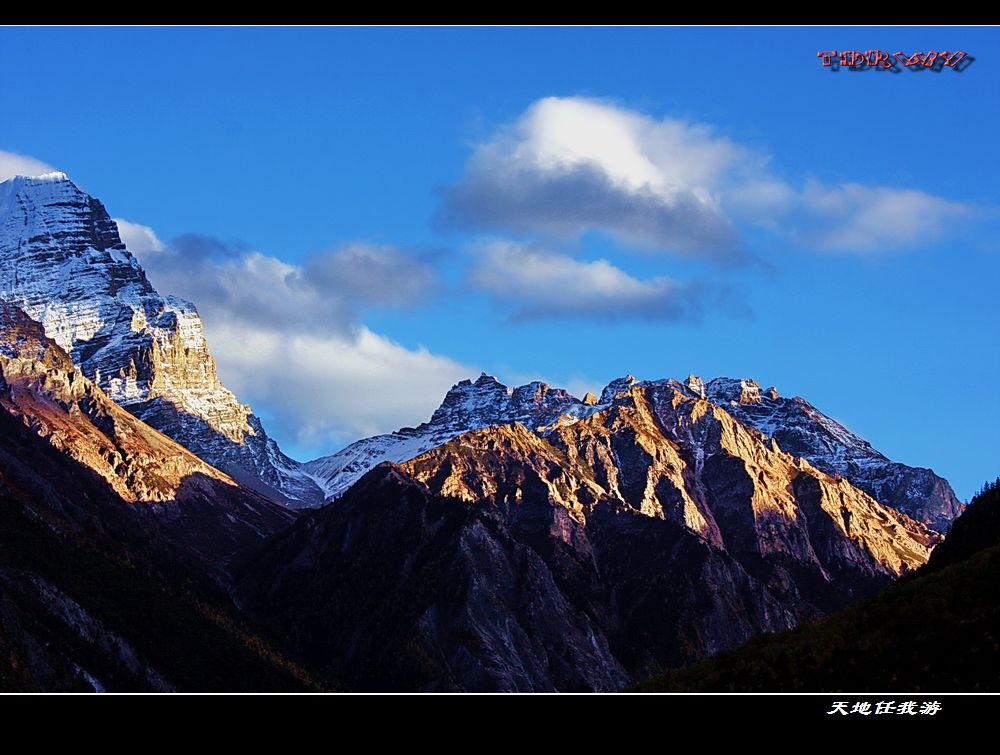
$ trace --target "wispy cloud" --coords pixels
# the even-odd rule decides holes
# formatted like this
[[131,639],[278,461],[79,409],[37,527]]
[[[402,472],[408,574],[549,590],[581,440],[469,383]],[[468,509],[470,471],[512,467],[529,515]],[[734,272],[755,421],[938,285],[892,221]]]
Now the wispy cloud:
[[218,362],[221,377],[241,398],[268,410],[268,431],[283,443],[332,451],[357,438],[426,420],[452,384],[479,371],[421,347],[409,348],[368,329],[361,321],[367,307],[413,307],[434,289],[437,277],[433,264],[423,256],[384,246],[354,244],[311,257],[300,266],[206,236],[188,234],[164,245],[149,227],[118,220],[124,240],[143,265],[157,290],[192,300],[201,312],[212,353]]
[[354,243],[329,253],[314,255],[308,258],[303,269],[304,278],[315,288],[326,293],[333,291],[360,307],[378,305],[394,307],[414,305],[422,301],[437,287],[437,272],[429,255],[415,255],[403,252],[391,246]]
[[475,260],[467,275],[470,285],[489,294],[500,305],[510,311],[513,320],[557,318],[586,318],[607,321],[631,319],[692,320],[701,318],[706,301],[719,297],[718,288],[702,283],[682,282],[666,277],[642,279],[630,275],[606,260],[583,261],[536,246],[501,241],[485,245],[473,251]]
[[672,118],[659,119],[603,100],[549,97],[534,103],[512,124],[498,128],[488,140],[476,146],[458,183],[444,189],[436,221],[443,227],[458,227],[553,240],[573,239],[589,231],[604,232],[628,247],[651,249],[724,262],[747,259],[737,230],[741,224],[762,226],[809,249],[862,253],[914,246],[939,239],[976,213],[973,206],[905,187],[871,186],[854,183],[830,185],[808,177],[788,178],[777,171],[773,157],[719,135],[711,126]]
[[814,181],[806,184],[800,201],[807,213],[800,232],[805,241],[821,249],[867,253],[936,241],[958,222],[975,217],[978,209],[969,205],[944,199],[918,190],[866,186],[854,183],[827,186]]
[[0,150],[0,182],[5,181],[17,175],[30,176],[42,175],[56,171],[55,167],[35,158],[6,151]]
[[206,331],[223,380],[241,397],[269,410],[268,431],[282,442],[316,449],[327,454],[358,438],[426,421],[452,384],[479,373],[479,369],[433,353],[423,347],[408,348],[361,325],[346,333],[320,333],[249,323],[229,313],[213,310],[205,314]]
[[429,258],[390,247],[357,243],[308,257],[302,265],[295,265],[266,254],[203,235],[184,234],[165,246],[149,227],[118,220],[124,241],[140,260],[157,288],[188,298],[203,307],[221,309],[248,322],[296,328],[300,331],[345,333],[358,324],[361,313],[369,307],[408,307],[418,304],[432,292],[437,282],[437,272]]

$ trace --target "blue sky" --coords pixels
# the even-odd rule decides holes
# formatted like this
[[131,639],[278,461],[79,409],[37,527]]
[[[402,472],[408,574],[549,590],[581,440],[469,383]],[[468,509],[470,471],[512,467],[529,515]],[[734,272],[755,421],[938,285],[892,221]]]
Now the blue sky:
[[[261,415],[282,446],[301,459],[333,451],[358,436],[424,420],[453,381],[484,368],[509,383],[539,378],[582,392],[629,371],[640,378],[743,375],[788,395],[802,395],[895,459],[932,468],[949,478],[962,498],[1000,471],[997,337],[1000,248],[996,240],[1000,151],[995,147],[1000,29],[880,27],[780,29],[472,28],[0,29],[1,151],[56,166],[105,203],[112,215],[156,234],[132,237],[155,285],[198,304],[223,377]],[[966,50],[976,59],[965,72],[830,72],[815,57],[821,49]]]

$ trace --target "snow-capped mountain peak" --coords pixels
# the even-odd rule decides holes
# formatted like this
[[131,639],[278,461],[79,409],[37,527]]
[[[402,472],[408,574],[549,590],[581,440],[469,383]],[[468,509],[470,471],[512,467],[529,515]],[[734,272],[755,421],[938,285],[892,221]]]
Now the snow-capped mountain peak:
[[384,461],[405,461],[472,429],[517,423],[536,431],[590,415],[602,408],[601,404],[581,400],[560,388],[553,388],[543,382],[535,381],[516,387],[508,387],[493,376],[483,373],[474,381],[464,379],[453,386],[428,421],[414,428],[403,428],[392,433],[359,440],[335,454],[306,463],[303,467],[324,490],[328,500],[338,497],[369,469]]
[[492,426],[518,423],[543,436],[630,399],[634,389],[652,388],[657,395],[679,394],[711,402],[742,424],[760,432],[784,449],[829,474],[842,476],[877,499],[942,531],[963,508],[948,483],[928,469],[914,468],[889,460],[863,439],[800,398],[783,399],[774,387],[763,390],[754,379],[721,377],[706,382],[692,374],[683,382],[673,379],[641,381],[631,375],[615,379],[604,388],[599,399],[591,395],[581,401],[564,390],[537,381],[511,389],[485,372],[476,381],[464,380],[452,387],[427,424],[357,441],[336,454],[306,463],[305,469],[325,491],[328,501],[339,496],[367,471],[382,461],[404,462],[466,432]]
[[761,387],[754,379],[737,379],[726,377],[720,377],[709,381],[704,387],[705,397],[717,404],[729,404],[733,402],[741,404],[759,403],[761,399]]
[[292,499],[321,498],[312,480],[297,470],[297,463],[272,450],[258,419],[220,382],[202,330],[202,322],[194,305],[173,296],[161,296],[152,286],[140,264],[121,240],[117,225],[100,201],[84,192],[62,172],[33,177],[16,177],[0,184],[0,297],[14,304],[43,325],[47,336],[68,352],[81,371],[118,404],[226,472],[259,481]]
[[602,391],[598,404],[609,404],[614,401],[617,395],[623,391],[626,391],[639,382],[631,373],[611,381]]
[[889,459],[865,440],[800,397],[785,398],[773,387],[763,390],[755,380],[720,377],[705,383],[701,396],[725,409],[743,424],[755,428],[777,442],[782,450],[803,458],[824,472],[843,477],[878,500],[939,530],[946,531],[953,519],[961,513],[962,505],[947,482],[926,468],[912,467]]

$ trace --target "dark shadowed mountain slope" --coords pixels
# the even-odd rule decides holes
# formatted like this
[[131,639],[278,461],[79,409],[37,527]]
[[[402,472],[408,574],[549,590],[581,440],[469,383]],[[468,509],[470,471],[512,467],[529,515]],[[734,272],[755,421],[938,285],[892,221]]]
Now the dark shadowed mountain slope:
[[308,514],[261,548],[238,579],[237,600],[314,666],[358,689],[604,690],[739,644],[758,633],[791,627],[889,585],[896,576],[924,563],[936,537],[920,524],[782,451],[711,403],[664,385],[634,386],[612,406],[542,436],[518,424],[474,430],[400,465],[384,464],[370,471],[336,503]]
[[[175,546],[198,556],[214,569],[221,568],[235,552],[289,525],[295,514],[245,488],[115,404],[77,369],[67,354],[47,337],[39,324],[12,305],[0,300],[0,411],[17,420],[56,449],[100,475],[127,505],[127,513],[156,535],[170,540]],[[31,464],[31,458],[21,458],[22,463]]]
[[136,505],[122,499],[106,480],[45,441],[8,412],[0,410],[0,691],[234,691],[305,690],[316,688],[309,676],[269,647],[233,608],[227,597],[204,570],[202,561],[175,547],[145,515],[137,516]]
[[1000,488],[992,485],[976,497],[955,523],[948,538],[934,553],[929,564],[875,598],[798,629],[752,640],[742,647],[639,685],[638,691],[749,691],[1000,692]]
[[955,522],[952,532],[932,553],[928,563],[919,573],[924,574],[941,569],[969,558],[979,551],[1000,544],[1000,477],[983,487],[963,513]]
[[[566,541],[547,538],[547,527],[509,519],[501,509],[490,505],[468,506],[455,499],[436,495],[395,468],[384,464],[367,475],[337,504],[308,515],[251,564],[239,587],[243,606],[266,621],[313,666],[359,690],[465,690],[478,691],[615,690],[632,678],[609,646],[607,626],[614,624],[612,588],[596,570],[589,533],[577,532]],[[643,543],[628,536],[626,514],[619,523],[610,513],[601,533],[609,551],[627,551],[636,568],[649,570],[657,562],[672,579],[646,580],[625,591],[652,595],[661,645],[634,653],[683,659],[692,651],[673,630],[677,623],[692,624],[686,613],[718,616],[713,641],[750,636],[763,621],[770,628],[787,627],[789,619],[774,600],[729,558],[666,521],[648,521]],[[710,579],[733,584],[718,595],[702,587]],[[542,519],[554,513],[540,501]],[[693,647],[701,642],[691,627]],[[673,594],[678,606],[667,604]]]
[[0,300],[0,690],[302,690],[315,686],[303,672],[274,652],[239,617],[226,593],[228,560],[236,553],[287,526],[294,517],[289,511],[245,489],[110,401],[43,332],[40,326],[15,307]]

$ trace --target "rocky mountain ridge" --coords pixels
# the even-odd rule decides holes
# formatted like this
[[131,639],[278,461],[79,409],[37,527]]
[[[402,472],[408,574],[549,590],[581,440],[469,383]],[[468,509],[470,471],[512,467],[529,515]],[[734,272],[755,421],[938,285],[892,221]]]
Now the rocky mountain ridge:
[[898,692],[905,700],[921,694],[997,692],[1000,685],[1000,662],[996,640],[1000,626],[995,586],[1000,578],[1000,479],[978,493],[955,523],[945,541],[935,549],[928,563],[882,593],[820,620],[787,632],[759,637],[739,648],[643,682],[634,689],[645,692],[841,692],[848,689],[875,694]]
[[[455,384],[427,423],[356,442],[337,454],[302,465],[283,455],[254,416],[219,381],[194,305],[156,293],[101,204],[60,174],[0,183],[0,425],[0,496],[12,500],[12,528],[35,531],[25,521],[60,520],[54,534],[98,549],[123,536],[122,568],[99,562],[120,580],[135,552],[170,578],[203,580],[225,612],[233,598],[246,619],[329,684],[367,690],[610,690],[741,644],[757,634],[791,628],[873,594],[922,565],[962,504],[934,472],[898,464],[800,398],[787,399],[746,379],[640,381],[628,374],[582,400],[538,381],[511,389],[487,374]],[[0,597],[0,628],[15,627],[23,656],[63,635],[25,629],[38,616],[66,625],[78,605],[57,565],[45,564],[45,583],[21,566],[32,555],[24,548],[0,567],[15,602]],[[159,690],[177,686],[104,647],[101,668]],[[116,642],[128,622],[94,623],[81,653]],[[87,682],[60,653],[42,653],[74,684]],[[299,516],[273,501],[309,508],[325,500],[333,503]],[[115,604],[97,597],[103,615],[114,617]]]
[[121,240],[117,227],[100,201],[83,192],[63,173],[33,177],[16,177],[0,184],[0,297],[14,304],[43,325],[48,336],[64,349],[88,378],[119,405],[171,437],[208,462],[275,497],[304,504],[321,500],[321,493],[311,478],[270,439],[248,405],[240,403],[220,382],[202,330],[200,318],[193,304],[171,296],[161,296],[152,286],[138,261]]
[[784,399],[773,387],[764,392],[754,380],[721,378],[705,382],[693,375],[683,382],[672,379],[642,382],[630,375],[612,381],[602,391],[600,397],[582,401],[565,391],[537,382],[510,389],[485,372],[475,382],[463,381],[454,386],[429,421],[419,426],[357,441],[336,454],[306,463],[303,468],[323,487],[328,501],[337,498],[367,471],[383,461],[404,462],[471,430],[517,422],[544,437],[610,409],[636,386],[666,387],[685,397],[698,397],[727,412],[734,420],[774,440],[782,450],[799,456],[822,471],[844,478],[880,501],[940,531],[947,531],[949,523],[963,508],[947,482],[928,469],[910,467],[893,461],[800,398]]
[[764,392],[755,381],[720,378],[705,384],[692,376],[685,387],[724,408],[740,421],[775,439],[785,451],[801,456],[828,473],[845,477],[877,499],[942,532],[947,532],[951,523],[964,509],[948,482],[927,468],[912,467],[890,460],[869,443],[821,412],[801,397],[783,398],[774,387]]
[[554,389],[541,382],[534,382],[515,388],[510,388],[483,372],[476,381],[463,380],[452,387],[429,421],[416,427],[405,427],[392,433],[361,439],[332,455],[307,462],[303,467],[323,489],[328,501],[337,498],[366,472],[383,461],[401,462],[414,457],[468,431],[491,426],[519,422],[532,429],[554,423],[564,417],[568,420],[589,415],[600,407],[581,401],[562,389]]
[[792,455],[712,403],[664,382],[619,389],[611,406],[538,434],[518,422],[468,431],[401,464],[383,463],[370,470],[334,504],[310,513],[265,545],[238,579],[239,604],[314,663],[338,668],[356,689],[493,690],[608,690],[739,644],[760,633],[791,627],[877,591],[924,562],[939,537],[921,524]]
[[245,488],[168,437],[156,431],[113,402],[75,365],[66,352],[43,333],[43,328],[16,307],[0,299],[0,409],[52,447],[103,479],[119,499],[135,506],[121,516],[134,518],[138,527],[147,528],[199,557],[212,571],[224,570],[228,561],[238,551],[289,526],[295,514]]

